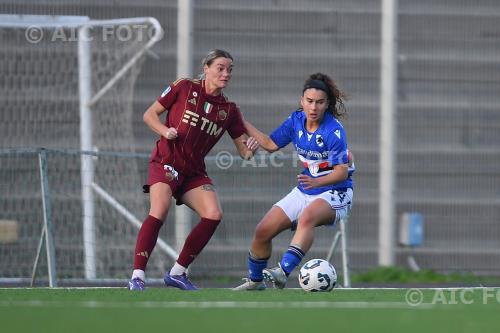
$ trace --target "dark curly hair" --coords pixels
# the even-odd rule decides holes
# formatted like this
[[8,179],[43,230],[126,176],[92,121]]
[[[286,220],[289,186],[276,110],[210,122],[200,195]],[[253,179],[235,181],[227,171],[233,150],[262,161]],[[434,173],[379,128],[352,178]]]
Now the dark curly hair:
[[[347,99],[347,94],[341,91],[337,86],[334,80],[331,79],[328,75],[321,73],[316,73],[309,76],[304,83],[303,92],[310,88],[315,88],[323,90],[327,95],[329,101],[329,105],[327,111],[333,114],[337,118],[343,118],[347,113],[344,103]],[[326,89],[322,89],[324,85],[326,85]],[[322,81],[319,83],[316,81]]]

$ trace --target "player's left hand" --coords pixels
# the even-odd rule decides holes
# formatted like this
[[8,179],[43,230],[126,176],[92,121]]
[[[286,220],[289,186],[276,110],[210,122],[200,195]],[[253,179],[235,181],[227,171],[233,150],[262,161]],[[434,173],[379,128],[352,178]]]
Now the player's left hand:
[[297,177],[298,182],[302,185],[304,189],[310,189],[314,188],[319,187],[318,179],[302,174],[298,174]]
[[253,152],[255,152],[259,147],[260,146],[257,140],[253,137],[249,137],[249,138],[243,141],[247,148]]

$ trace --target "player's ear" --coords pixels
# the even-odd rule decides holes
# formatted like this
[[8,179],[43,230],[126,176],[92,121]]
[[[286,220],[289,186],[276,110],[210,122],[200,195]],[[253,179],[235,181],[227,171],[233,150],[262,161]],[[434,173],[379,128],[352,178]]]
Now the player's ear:
[[206,76],[208,72],[209,67],[206,63],[203,67],[203,71],[205,75]]

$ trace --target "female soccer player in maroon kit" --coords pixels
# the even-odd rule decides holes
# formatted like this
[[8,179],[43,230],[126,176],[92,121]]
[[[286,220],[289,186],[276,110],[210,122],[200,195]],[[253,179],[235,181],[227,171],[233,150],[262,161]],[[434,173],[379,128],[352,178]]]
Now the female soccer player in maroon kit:
[[[227,52],[222,50],[211,50],[203,61],[204,80],[180,79],[171,84],[147,110],[144,115],[144,121],[153,131],[160,135],[150,159],[148,180],[144,190],[150,193],[150,208],[149,215],[143,223],[137,238],[134,260],[134,269],[128,286],[129,290],[143,290],[145,286],[145,271],[148,260],[157,240],[159,231],[167,215],[173,196],[178,204],[185,204],[196,212],[200,217],[200,221],[189,234],[178,258],[171,270],[165,274],[164,281],[166,285],[185,290],[197,290],[186,276],[186,269],[206,245],[214,233],[222,217],[222,213],[218,197],[211,180],[206,173],[204,159],[211,149],[227,130],[234,142],[240,155],[246,159],[251,158],[258,147],[257,140],[247,136],[241,114],[237,106],[227,100],[222,91],[227,85],[231,77],[233,57]],[[159,116],[168,111],[165,123],[161,122]]]

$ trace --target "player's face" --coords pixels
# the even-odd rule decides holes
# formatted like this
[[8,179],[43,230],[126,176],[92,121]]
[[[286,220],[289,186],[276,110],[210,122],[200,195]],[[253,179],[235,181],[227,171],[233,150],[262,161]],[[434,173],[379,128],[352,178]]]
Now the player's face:
[[320,122],[323,118],[324,114],[328,107],[328,101],[327,94],[323,91],[315,88],[311,88],[306,90],[301,98],[301,105],[308,121],[316,122]]
[[204,70],[205,78],[207,85],[216,89],[221,89],[225,88],[228,84],[231,78],[233,65],[232,64],[232,60],[228,58],[221,57],[214,59],[210,66],[205,65]]

